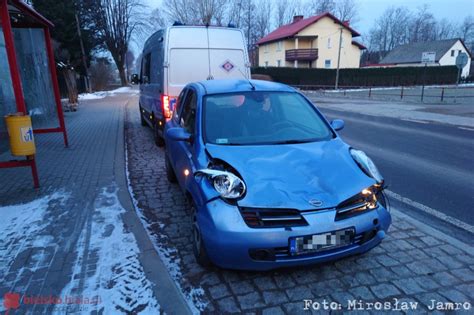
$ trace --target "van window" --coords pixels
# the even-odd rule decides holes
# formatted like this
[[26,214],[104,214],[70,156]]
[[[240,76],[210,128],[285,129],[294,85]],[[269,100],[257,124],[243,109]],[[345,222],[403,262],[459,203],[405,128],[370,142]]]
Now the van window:
[[142,60],[141,79],[141,83],[142,81],[145,85],[146,84],[150,83],[150,65],[151,53],[147,53],[143,58]]
[[161,69],[160,65],[161,61],[160,59],[160,55],[157,51],[153,51],[151,54],[150,67],[150,83],[151,83],[155,84],[160,83]]
[[191,89],[189,89],[184,101],[180,120],[180,124],[188,133],[193,134],[194,134],[195,127],[196,105],[196,96],[195,92]]

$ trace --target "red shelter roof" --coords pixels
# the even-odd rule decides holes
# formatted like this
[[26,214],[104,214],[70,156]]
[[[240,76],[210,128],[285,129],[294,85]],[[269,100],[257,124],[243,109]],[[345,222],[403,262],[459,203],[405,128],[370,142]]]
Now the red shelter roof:
[[351,32],[353,37],[359,36],[361,35],[347,24],[349,23],[341,21],[329,12],[326,12],[319,15],[300,20],[283,26],[270,33],[261,39],[257,43],[258,45],[270,42],[277,41],[281,39],[292,37],[305,28],[325,17],[328,17],[334,20],[334,22],[339,24],[347,29]]
[[15,8],[19,10],[22,14],[26,14],[32,18],[37,22],[42,25],[50,27],[54,27],[54,24],[32,8],[32,7],[20,0],[9,0],[10,4],[8,6],[9,11],[11,11],[11,13],[15,13]]

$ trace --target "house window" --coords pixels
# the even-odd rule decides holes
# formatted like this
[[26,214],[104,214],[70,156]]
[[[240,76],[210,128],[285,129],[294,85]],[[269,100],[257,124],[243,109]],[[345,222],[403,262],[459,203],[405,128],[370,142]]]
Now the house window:
[[325,68],[330,68],[331,66],[331,61],[332,60],[328,59],[326,60],[325,61]]
[[281,67],[281,60],[277,60],[277,67]]
[[277,46],[276,51],[281,51],[282,49],[282,42],[280,41],[281,42],[277,42]]
[[268,53],[268,45],[264,45],[264,53]]
[[454,57],[455,51],[456,50],[451,50],[451,57]]
[[458,55],[461,54],[462,50],[458,50]]
[[268,67],[268,61],[265,61],[264,65],[265,63],[265,67]]
[[331,39],[330,36],[327,40],[327,48],[331,48]]

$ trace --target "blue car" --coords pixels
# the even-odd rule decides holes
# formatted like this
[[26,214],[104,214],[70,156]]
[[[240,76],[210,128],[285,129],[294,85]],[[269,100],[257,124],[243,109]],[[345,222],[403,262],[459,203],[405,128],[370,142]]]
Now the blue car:
[[171,118],[165,125],[166,171],[169,181],[178,183],[190,202],[192,209],[193,249],[197,262],[204,266],[214,264],[222,268],[254,270],[265,270],[324,262],[366,252],[382,241],[392,221],[383,191],[384,180],[371,159],[363,152],[352,148],[341,140],[336,132],[344,127],[343,120],[333,120],[330,124],[306,97],[291,87],[277,83],[254,80],[212,80],[189,84],[183,89]]

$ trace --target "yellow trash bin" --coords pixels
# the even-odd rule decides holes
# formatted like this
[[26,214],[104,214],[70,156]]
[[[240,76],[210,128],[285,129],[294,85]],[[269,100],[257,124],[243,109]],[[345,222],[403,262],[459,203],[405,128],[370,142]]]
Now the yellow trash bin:
[[25,156],[34,155],[36,151],[31,120],[30,116],[25,116],[20,113],[16,114],[10,115],[5,116],[5,120],[9,136],[10,148],[12,155],[17,156]]

